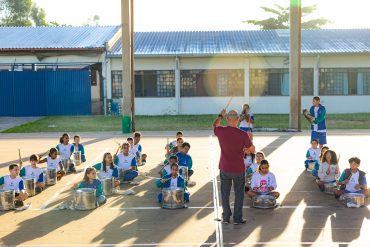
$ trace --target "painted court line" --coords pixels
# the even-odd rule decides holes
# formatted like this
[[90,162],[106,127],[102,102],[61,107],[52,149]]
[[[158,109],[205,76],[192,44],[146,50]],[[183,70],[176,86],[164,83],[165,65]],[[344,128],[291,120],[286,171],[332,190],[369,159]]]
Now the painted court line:
[[223,247],[223,235],[221,221],[218,220],[220,216],[219,207],[220,209],[219,194],[218,189],[217,176],[215,166],[216,166],[215,157],[214,143],[212,135],[211,134],[209,138],[210,156],[210,163],[212,174],[211,172],[212,177],[213,187],[213,195],[214,213],[216,232],[216,243],[218,247]]
[[[54,195],[49,198],[41,207],[42,210],[47,208],[49,204],[53,202],[54,200],[58,198],[61,193],[65,190],[65,188],[70,186],[71,185],[79,178],[80,174],[76,174],[58,191],[54,193]],[[88,166],[85,166],[84,171],[86,167],[88,167],[94,165],[97,160],[102,157],[105,152],[109,149],[105,148],[104,151],[99,154],[90,162]]]

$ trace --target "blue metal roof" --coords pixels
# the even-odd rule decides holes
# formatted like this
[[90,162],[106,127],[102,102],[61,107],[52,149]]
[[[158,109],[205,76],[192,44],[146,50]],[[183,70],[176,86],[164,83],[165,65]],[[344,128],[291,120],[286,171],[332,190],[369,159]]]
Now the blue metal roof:
[[105,42],[109,41],[117,32],[120,28],[120,26],[101,26],[75,27],[64,26],[60,27],[0,27],[0,51],[3,50],[46,49],[89,49],[104,48]]
[[[199,31],[177,32],[136,32],[134,38],[135,56],[171,56],[175,55],[184,56],[201,56],[224,55],[274,55],[289,54],[289,30],[248,30],[244,31]],[[332,54],[355,53],[370,53],[370,29],[324,29],[320,30],[302,30],[302,54]],[[109,56],[113,57],[122,55],[121,42],[119,39],[110,51]]]

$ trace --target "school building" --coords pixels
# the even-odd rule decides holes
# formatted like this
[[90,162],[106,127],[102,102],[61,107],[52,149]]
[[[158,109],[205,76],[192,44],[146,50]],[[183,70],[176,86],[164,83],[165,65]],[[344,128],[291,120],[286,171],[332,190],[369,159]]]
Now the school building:
[[[289,113],[289,30],[249,30],[242,31],[149,32],[135,32],[135,112],[139,115],[188,114],[214,114],[224,107],[231,96],[234,96],[231,107],[239,109],[243,103],[250,103],[253,113]],[[0,101],[3,90],[9,83],[4,80],[4,75],[12,77],[15,84],[34,86],[39,79],[28,80],[30,72],[44,71],[44,78],[52,77],[58,87],[46,88],[45,95],[53,94],[52,100],[61,96],[66,102],[72,96],[72,100],[65,111],[55,111],[64,105],[58,101],[57,107],[47,107],[45,115],[71,115],[82,114],[77,110],[85,106],[84,114],[118,114],[123,93],[122,82],[122,71],[121,31],[119,27],[46,27],[42,28],[0,28]],[[347,29],[335,30],[326,29],[322,30],[302,30],[302,107],[308,108],[314,95],[320,96],[329,113],[343,113],[370,112],[370,29]],[[84,70],[85,82],[83,88],[85,102],[80,102],[72,95],[79,95],[77,91],[67,91],[83,82],[68,73]],[[4,38],[4,29],[9,36],[21,29],[28,29],[29,35],[17,34]],[[8,100],[12,97],[13,101],[23,100],[8,93]],[[44,33],[49,33],[41,43],[39,36]],[[4,115],[2,106],[0,102],[0,115]],[[62,39],[71,35],[76,39]],[[50,84],[46,79],[43,85]],[[82,35],[86,31],[90,35]],[[59,34],[62,29],[65,34]],[[18,49],[22,44],[24,49]]]

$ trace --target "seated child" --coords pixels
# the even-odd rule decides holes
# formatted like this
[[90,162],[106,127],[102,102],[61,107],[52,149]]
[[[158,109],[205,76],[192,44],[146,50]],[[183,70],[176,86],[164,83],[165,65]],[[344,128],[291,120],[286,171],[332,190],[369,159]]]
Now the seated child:
[[141,139],[141,133],[139,132],[135,132],[133,138],[134,139],[133,148],[137,149],[140,155],[139,156],[139,165],[145,165],[146,161],[147,155],[142,153],[142,147],[139,143]]
[[167,175],[171,173],[171,165],[175,163],[177,164],[178,163],[178,159],[176,155],[172,155],[170,156],[168,162],[166,159],[167,164],[159,171],[160,177],[162,178]]
[[22,207],[23,205],[23,201],[24,201],[28,198],[28,194],[25,192],[24,183],[21,177],[19,177],[20,167],[16,164],[13,164],[9,165],[9,173],[11,174],[1,177],[0,178],[0,185],[2,185],[2,189],[5,190],[14,190],[15,192],[15,206],[18,207]]
[[56,147],[57,150],[61,160],[63,161],[61,162],[68,162],[69,164],[69,169],[65,171],[66,173],[75,172],[76,172],[76,170],[73,163],[71,162],[70,161],[71,154],[72,144],[69,143],[69,139],[70,139],[69,135],[66,133],[64,133],[60,139],[59,142],[60,142]]
[[320,154],[318,167],[317,165],[317,168],[315,164],[315,169],[311,171],[311,173],[314,177],[318,178],[318,173],[320,165],[323,163],[324,155],[327,150],[329,150],[329,147],[327,146],[323,146],[321,149]]
[[182,138],[183,136],[183,132],[180,131],[176,133],[176,139],[172,141],[165,146],[166,151],[167,151],[166,155],[167,157],[170,153],[171,149],[172,149],[177,146],[177,142],[178,138]]
[[[190,148],[190,144],[186,142],[185,141],[182,145],[182,151],[177,153],[176,155],[178,159],[178,164],[180,168],[183,166],[187,167],[188,169],[188,175],[189,179],[193,174],[194,172],[192,169],[192,159],[190,155],[188,153]],[[182,175],[181,172],[180,175]]]
[[358,157],[353,157],[349,159],[350,168],[344,170],[339,179],[338,185],[342,185],[340,190],[334,190],[336,199],[337,198],[339,198],[341,194],[346,193],[362,193],[368,196],[366,176],[365,172],[361,171],[359,168],[361,161]]
[[114,164],[112,155],[109,152],[104,154],[102,162],[94,165],[93,167],[94,169],[95,167],[96,171],[99,171],[99,178],[114,178],[114,187],[116,187],[120,185],[119,176],[118,167]]
[[130,145],[130,149],[129,153],[134,156],[136,157],[140,157],[140,153],[137,148],[135,148],[133,143],[134,143],[133,139],[132,137],[128,137],[127,140],[127,141]]
[[331,150],[327,150],[324,154],[323,158],[323,162],[320,166],[318,174],[319,179],[317,181],[318,186],[322,192],[323,191],[325,190],[324,184],[327,183],[333,183],[337,181],[335,180],[339,177],[340,173],[339,169],[337,156],[335,152]]
[[79,135],[75,135],[74,138],[74,142],[71,147],[71,153],[79,151],[81,152],[81,161],[82,163],[86,161],[85,153],[84,148],[85,147],[81,144],[80,143],[80,139],[81,139]]
[[58,158],[58,152],[56,148],[51,148],[49,152],[49,153],[48,157],[45,158],[40,160],[39,163],[47,163],[47,168],[50,169],[56,169],[57,171],[57,180],[59,181],[65,174],[64,168],[61,162],[60,158]]
[[246,173],[247,176],[251,176],[257,171],[259,166],[260,166],[261,162],[261,161],[265,159],[265,156],[263,152],[261,151],[260,151],[255,154],[255,156],[256,162],[251,164],[248,169]]
[[255,154],[254,153],[250,153],[249,149],[245,149],[244,158],[244,162],[246,170],[247,172],[249,168],[254,162],[255,156]]
[[97,176],[95,168],[89,167],[88,167],[85,172],[85,174],[82,182],[81,182],[76,186],[74,187],[81,188],[91,188],[96,190],[96,202],[97,206],[98,206],[105,203],[106,201],[106,197],[104,196],[103,187],[101,181],[97,179]]
[[275,177],[273,173],[269,172],[269,164],[267,160],[262,160],[259,168],[259,172],[255,172],[252,177],[251,186],[252,190],[248,190],[248,195],[251,199],[252,198],[257,195],[271,195],[277,198],[280,196],[279,192],[273,191],[276,189],[277,185]]
[[305,164],[305,170],[307,171],[309,163],[315,163],[315,166],[313,170],[317,170],[319,169],[320,155],[320,151],[321,151],[317,144],[319,144],[317,139],[313,139],[312,141],[311,139],[311,147],[307,150]]
[[119,154],[114,156],[114,162],[116,166],[117,164],[120,174],[120,180],[124,182],[131,181],[136,177],[138,176],[136,159],[133,155],[129,154],[129,143],[125,142],[122,146],[122,153]]
[[[171,165],[171,173],[167,175],[163,178],[157,181],[156,184],[158,188],[167,188],[174,189],[181,188],[184,192],[184,200],[187,204],[188,203],[190,198],[190,194],[184,190],[186,189],[186,181],[178,174],[179,168],[179,166],[175,163]],[[161,203],[163,198],[163,192],[162,192],[158,194],[158,202]]]
[[[28,165],[24,167],[20,170],[20,177],[33,178],[36,180],[36,193],[38,193],[42,192],[43,188],[45,187],[43,171],[40,167],[37,167],[38,162],[39,164],[39,156],[34,154],[30,156],[30,165]],[[23,163],[20,159],[19,163],[21,168]]]

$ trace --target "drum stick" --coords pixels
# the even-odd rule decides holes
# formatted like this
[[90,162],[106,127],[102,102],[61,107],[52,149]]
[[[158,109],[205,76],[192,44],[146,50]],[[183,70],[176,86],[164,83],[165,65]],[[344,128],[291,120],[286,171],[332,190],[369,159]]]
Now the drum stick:
[[119,151],[121,147],[120,145],[119,145],[115,154],[117,156]]
[[224,109],[226,110],[229,106],[230,105],[233,98],[233,96],[231,96]]
[[22,161],[20,149],[18,147],[18,154],[19,158],[20,170],[22,167]]

